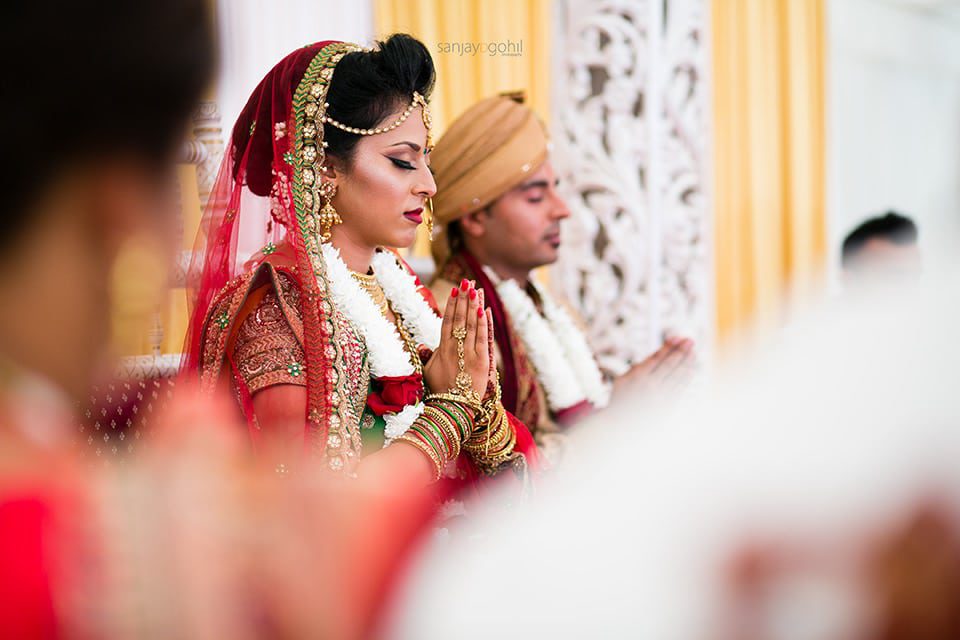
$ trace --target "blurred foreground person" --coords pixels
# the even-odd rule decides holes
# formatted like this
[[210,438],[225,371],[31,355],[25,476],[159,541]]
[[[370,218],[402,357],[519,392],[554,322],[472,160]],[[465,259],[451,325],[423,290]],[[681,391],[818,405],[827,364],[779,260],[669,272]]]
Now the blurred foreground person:
[[[458,625],[458,638],[487,638],[486,626],[462,624],[481,611],[499,610],[497,636],[505,638],[643,638],[666,640],[943,640],[960,638],[960,412],[955,373],[960,341],[948,339],[960,323],[960,304],[943,292],[957,290],[959,270],[953,276],[921,290],[898,290],[896,309],[885,303],[889,294],[855,307],[824,310],[800,323],[781,344],[767,344],[725,380],[670,405],[665,414],[642,431],[631,429],[634,406],[613,403],[603,430],[580,443],[592,449],[586,463],[540,487],[538,505],[521,514],[503,514],[491,500],[489,512],[448,545],[432,548],[398,610],[393,638],[447,638],[450,625]],[[522,546],[527,552],[510,565],[517,575],[529,576],[521,585],[489,573],[500,549]],[[522,599],[524,609],[501,606]]]
[[356,482],[342,487],[304,475],[293,478],[257,473],[229,408],[191,398],[187,390],[156,427],[157,438],[139,459],[111,469],[92,470],[75,459],[72,407],[110,360],[106,357],[111,305],[109,281],[122,253],[155,250],[159,260],[170,260],[177,242],[172,160],[189,115],[213,72],[213,46],[206,0],[67,2],[5,4],[0,21],[4,170],[0,173],[4,227],[0,282],[7,304],[0,318],[0,635],[7,638],[96,637],[356,637],[366,634],[398,558],[427,515],[425,496],[399,478],[389,488]]
[[918,232],[916,224],[909,218],[890,211],[884,215],[866,220],[847,235],[842,246],[843,283],[849,287],[865,284],[887,284],[916,277],[921,272],[922,262],[918,244]]
[[557,459],[561,446],[560,427],[577,421],[593,408],[605,408],[610,396],[610,379],[632,380],[636,392],[642,380],[652,384],[676,375],[691,363],[692,341],[670,338],[657,352],[628,372],[601,372],[580,328],[566,309],[532,278],[532,270],[556,262],[561,241],[561,222],[571,214],[557,192],[557,181],[549,158],[547,133],[537,115],[516,97],[500,96],[479,101],[456,119],[436,145],[431,164],[439,190],[433,202],[439,230],[431,244],[438,272],[430,288],[442,306],[453,287],[464,281],[474,281],[486,291],[485,300],[493,319],[504,406],[529,427],[547,455]]
[[[536,448],[523,425],[504,412],[490,352],[492,320],[482,309],[483,293],[465,282],[439,313],[431,296],[391,248],[410,246],[423,219],[424,204],[437,191],[428,164],[433,145],[428,100],[434,81],[434,66],[426,46],[406,34],[394,34],[370,51],[344,42],[324,41],[297,50],[278,63],[255,89],[233,129],[230,146],[198,234],[190,285],[195,305],[185,347],[185,371],[195,374],[206,392],[219,388],[237,398],[256,455],[279,473],[319,468],[349,477],[368,476],[393,484],[397,474],[428,484],[445,477],[472,484],[484,476],[517,469],[522,475]],[[258,239],[253,258],[244,264],[242,240]]]

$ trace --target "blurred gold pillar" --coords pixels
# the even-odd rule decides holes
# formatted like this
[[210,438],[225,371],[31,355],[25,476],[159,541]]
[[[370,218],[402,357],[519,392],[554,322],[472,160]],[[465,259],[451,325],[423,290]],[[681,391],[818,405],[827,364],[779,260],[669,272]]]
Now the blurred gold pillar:
[[711,0],[714,121],[714,231],[717,329],[720,340],[751,324],[776,320],[792,296],[805,292],[821,280],[826,254],[825,179],[825,48],[824,0]]

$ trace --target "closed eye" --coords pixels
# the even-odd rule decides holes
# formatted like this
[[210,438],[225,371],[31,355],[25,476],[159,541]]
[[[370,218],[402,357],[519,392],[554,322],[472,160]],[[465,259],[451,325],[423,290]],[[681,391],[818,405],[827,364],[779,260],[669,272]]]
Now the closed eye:
[[415,170],[416,168],[414,165],[407,161],[396,158],[390,157],[389,159],[398,167],[407,170]]

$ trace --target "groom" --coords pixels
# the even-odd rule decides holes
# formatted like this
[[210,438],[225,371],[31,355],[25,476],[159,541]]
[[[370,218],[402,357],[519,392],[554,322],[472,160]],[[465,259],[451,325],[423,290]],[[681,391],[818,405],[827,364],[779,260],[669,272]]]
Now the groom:
[[571,214],[557,191],[557,180],[548,155],[548,139],[540,119],[516,96],[497,96],[480,101],[454,121],[431,154],[431,165],[438,188],[433,210],[439,230],[431,244],[438,271],[430,287],[442,307],[452,287],[463,279],[474,280],[483,289],[494,318],[504,406],[529,427],[548,456],[559,440],[554,435],[588,411],[606,406],[611,390],[623,381],[663,379],[684,370],[691,360],[692,341],[669,338],[661,349],[610,385],[614,377],[600,370],[580,329],[564,308],[530,277],[534,269],[556,262],[561,241],[561,222]]

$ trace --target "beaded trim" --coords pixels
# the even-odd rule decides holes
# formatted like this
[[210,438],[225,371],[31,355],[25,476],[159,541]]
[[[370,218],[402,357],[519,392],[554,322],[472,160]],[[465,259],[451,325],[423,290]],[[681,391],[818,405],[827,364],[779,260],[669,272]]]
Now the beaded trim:
[[[367,129],[353,127],[346,125],[327,115],[323,115],[320,119],[321,123],[328,124],[349,133],[366,136],[375,135],[391,131],[403,124],[419,105],[422,109],[422,119],[427,131],[427,146],[429,151],[433,146],[432,138],[430,133],[432,126],[432,119],[426,99],[419,92],[415,91],[411,102],[397,120],[387,127]],[[323,103],[324,111],[329,107],[329,103]]]

